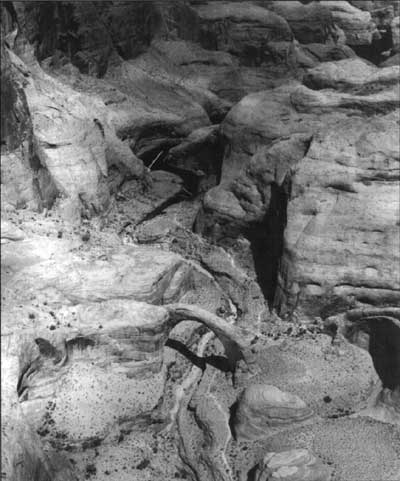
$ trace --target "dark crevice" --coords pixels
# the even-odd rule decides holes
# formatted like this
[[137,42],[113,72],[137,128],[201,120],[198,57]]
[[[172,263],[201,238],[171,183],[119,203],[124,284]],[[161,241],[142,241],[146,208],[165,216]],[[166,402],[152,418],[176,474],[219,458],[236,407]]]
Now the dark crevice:
[[83,350],[89,347],[93,347],[95,346],[95,342],[91,339],[87,338],[83,336],[79,336],[75,338],[67,341],[66,343],[67,351],[70,352],[74,349],[78,349]]
[[175,350],[181,354],[189,360],[193,364],[204,371],[207,364],[223,372],[231,372],[232,370],[228,358],[224,356],[213,355],[207,356],[202,357],[198,356],[188,349],[185,344],[177,340],[169,338],[166,342],[165,346],[169,347]]
[[32,361],[28,363],[22,368],[17,384],[17,393],[19,397],[21,396],[26,389],[25,382],[28,377],[34,372],[39,370],[42,364],[42,360],[38,357]]
[[380,317],[368,320],[370,335],[369,351],[372,358],[375,369],[381,380],[384,388],[394,389],[400,385],[400,328],[393,323],[389,318]]
[[229,424],[231,432],[233,439],[237,440],[235,429],[235,419],[238,407],[238,401],[236,401],[230,408]]
[[262,222],[256,225],[248,231],[247,237],[251,244],[251,247],[257,279],[264,296],[271,308],[273,304],[277,286],[280,261],[283,253],[284,233],[287,221],[287,207],[290,190],[290,181],[288,176],[282,186],[278,186],[276,183],[271,184],[271,197],[268,210]]

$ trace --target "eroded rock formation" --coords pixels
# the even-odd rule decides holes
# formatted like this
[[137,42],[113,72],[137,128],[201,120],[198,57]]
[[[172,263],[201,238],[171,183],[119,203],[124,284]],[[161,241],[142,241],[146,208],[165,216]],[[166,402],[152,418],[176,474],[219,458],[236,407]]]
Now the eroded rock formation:
[[366,1],[176,1],[170,2],[2,2],[1,53],[2,363],[2,477],[10,481],[91,480],[300,481],[394,481],[400,474],[399,175],[398,2]]

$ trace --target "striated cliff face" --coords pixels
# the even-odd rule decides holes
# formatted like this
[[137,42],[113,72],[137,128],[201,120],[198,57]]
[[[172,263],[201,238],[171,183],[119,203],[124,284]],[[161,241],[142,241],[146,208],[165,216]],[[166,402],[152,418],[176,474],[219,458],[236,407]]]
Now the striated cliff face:
[[1,87],[2,477],[9,481],[91,480],[302,481],[395,481],[400,475],[400,412],[399,73],[399,4],[395,1],[175,1],[1,2]]

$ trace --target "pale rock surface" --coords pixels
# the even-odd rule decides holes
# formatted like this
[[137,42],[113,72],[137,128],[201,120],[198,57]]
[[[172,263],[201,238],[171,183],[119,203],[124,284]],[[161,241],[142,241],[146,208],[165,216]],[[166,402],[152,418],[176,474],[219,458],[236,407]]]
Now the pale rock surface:
[[395,16],[390,24],[392,35],[393,51],[396,53],[400,53],[400,16]]
[[[279,279],[276,301],[282,312],[290,312],[297,306],[302,306],[306,311],[326,315],[354,302],[361,302],[374,305],[387,305],[398,306],[400,302],[399,280],[398,191],[395,172],[398,168],[399,137],[396,115],[390,114],[384,117],[372,117],[368,124],[361,118],[354,117],[332,128],[320,130],[314,137],[307,155],[298,167],[292,181],[292,195],[288,205],[288,222],[285,234],[285,244]],[[323,162],[325,167],[321,170],[315,163]],[[371,248],[375,255],[371,259]]]
[[[15,67],[24,73],[20,82],[23,86],[29,116],[32,122],[32,145],[38,165],[35,177],[40,194],[50,208],[56,197],[60,195],[83,203],[84,207],[93,212],[103,211],[109,201],[109,191],[106,184],[109,164],[121,166],[124,174],[133,177],[143,176],[143,165],[116,136],[114,127],[110,124],[104,104],[98,97],[82,95],[45,73],[35,61],[30,61],[29,68],[10,50],[8,53]],[[21,191],[21,180],[10,177],[10,190]],[[29,172],[24,176],[29,184]],[[25,60],[29,62],[29,56]]]
[[314,89],[331,89],[360,94],[366,94],[383,90],[391,86],[399,83],[400,67],[389,67],[380,69],[358,58],[346,59],[334,62],[325,62],[309,70],[303,79],[303,83],[308,87]]
[[291,96],[291,102],[298,112],[320,113],[325,112],[340,111],[344,109],[348,112],[353,112],[357,113],[362,112],[367,115],[371,115],[389,112],[400,106],[399,90],[397,85],[383,91],[366,95],[361,95],[326,91],[324,92],[312,90],[304,86],[300,86]]
[[272,436],[267,440],[263,455],[266,449],[270,452],[279,452],[291,449],[307,449],[326,464],[329,464],[333,471],[333,479],[339,481],[368,481],[372,479],[379,479],[385,481],[397,480],[400,469],[400,435],[399,430],[388,424],[366,418],[344,418],[326,420],[322,423],[317,422],[311,425],[302,426]]
[[[2,336],[13,342],[14,351],[5,346],[4,357],[10,361],[2,379],[3,386],[11,386],[21,405],[21,422],[28,417],[30,426],[36,430],[44,441],[57,449],[76,450],[95,446],[119,429],[142,423],[158,405],[165,389],[166,371],[164,345],[172,329],[180,322],[189,319],[203,323],[214,331],[225,347],[233,370],[237,360],[250,358],[250,345],[253,335],[198,307],[182,304],[159,307],[134,300],[145,299],[154,303],[169,302],[183,298],[196,282],[215,290],[215,286],[200,269],[195,282],[195,268],[176,254],[134,246],[104,247],[98,253],[93,246],[87,251],[77,239],[58,239],[37,236],[5,244],[2,259]],[[29,451],[30,437],[24,434],[18,442],[18,422],[9,438],[11,449],[16,441]],[[59,466],[41,479],[64,479],[62,474],[70,469],[60,458]],[[4,422],[16,416],[17,411],[14,404],[2,412]],[[40,441],[31,441],[39,449],[32,454],[32,463],[41,462]],[[4,236],[16,238],[15,234],[5,225]],[[15,326],[15,318],[20,319],[19,325]]]
[[331,480],[332,468],[325,464],[311,452],[305,449],[294,449],[292,450],[275,453],[267,453],[258,467],[255,476],[255,481],[327,481]]
[[282,391],[274,386],[265,384],[256,384],[254,383],[245,389],[239,398],[234,421],[234,430],[235,434],[238,439],[258,439],[268,436],[269,429],[278,426],[283,426],[298,422],[302,422],[312,417],[313,413],[307,406],[302,399],[295,395]]
[[345,413],[349,414],[368,407],[370,399],[376,387],[380,387],[380,381],[369,353],[342,340],[336,340],[333,346],[331,336],[321,334],[317,336],[310,334],[277,341],[272,345],[262,348],[256,356],[256,362],[259,367],[258,372],[253,378],[244,381],[246,386],[250,386],[254,383],[273,385],[282,390],[286,390],[295,395],[299,396],[316,415],[326,418],[339,416]]
[[385,60],[378,66],[382,67],[386,67],[399,66],[400,64],[400,52],[398,53],[397,53]]

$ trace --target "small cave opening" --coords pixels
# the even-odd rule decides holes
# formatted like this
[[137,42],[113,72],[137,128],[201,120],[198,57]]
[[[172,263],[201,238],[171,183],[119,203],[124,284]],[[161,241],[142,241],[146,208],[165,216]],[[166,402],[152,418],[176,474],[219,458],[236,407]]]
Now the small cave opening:
[[352,342],[365,349],[370,353],[374,367],[382,383],[382,387],[392,390],[400,387],[400,320],[386,316],[372,316],[361,318],[346,328],[345,335]]
[[392,390],[400,386],[400,323],[385,317],[378,317],[373,319],[368,319],[368,324],[370,337],[369,342],[369,351],[372,358],[375,369],[382,382],[383,388],[388,388]]
[[180,137],[172,130],[167,128],[159,131],[154,128],[143,133],[132,150],[143,162],[146,167],[153,171],[161,170],[169,172],[178,176],[183,180],[184,191],[192,198],[204,193],[212,187],[219,184],[221,176],[225,145],[224,140],[219,134],[206,140],[201,144],[188,149],[187,151],[175,156],[172,149],[178,146],[186,140],[186,137]]
[[287,208],[290,190],[290,179],[287,177],[283,184],[280,186],[275,183],[271,184],[271,196],[268,210],[262,222],[256,224],[247,232],[247,237],[250,242],[253,259],[258,282],[265,298],[272,309],[278,282],[278,276],[284,243],[284,232],[287,222]]
[[372,39],[371,44],[365,45],[353,45],[352,48],[357,55],[377,65],[384,61],[388,57],[384,54],[389,51],[393,56],[393,43],[392,30],[390,25],[381,25],[379,28],[379,36]]

